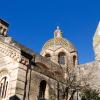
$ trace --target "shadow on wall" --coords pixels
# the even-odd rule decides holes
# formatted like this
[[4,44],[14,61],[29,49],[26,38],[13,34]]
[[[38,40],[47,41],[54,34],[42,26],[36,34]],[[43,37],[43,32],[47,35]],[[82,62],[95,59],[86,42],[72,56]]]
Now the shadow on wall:
[[15,95],[11,97],[10,98],[9,100],[21,100]]

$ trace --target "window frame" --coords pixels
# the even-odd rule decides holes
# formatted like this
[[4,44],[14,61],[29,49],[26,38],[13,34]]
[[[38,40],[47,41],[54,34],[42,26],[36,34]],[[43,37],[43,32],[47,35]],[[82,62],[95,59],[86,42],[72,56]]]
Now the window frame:
[[58,55],[58,63],[62,65],[65,65],[66,61],[66,59],[65,56],[66,58],[66,53],[64,52],[59,52]]

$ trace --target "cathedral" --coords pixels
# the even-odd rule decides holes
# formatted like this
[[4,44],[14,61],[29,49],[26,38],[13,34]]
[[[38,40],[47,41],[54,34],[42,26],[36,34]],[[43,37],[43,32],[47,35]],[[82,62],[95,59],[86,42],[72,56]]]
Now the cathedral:
[[[100,22],[98,25],[95,33],[93,39],[93,45],[95,56],[95,61],[84,64],[79,65],[78,63],[78,59],[77,50],[70,41],[64,38],[61,30],[57,25],[57,27],[54,32],[54,37],[46,42],[42,48],[42,49],[39,55],[35,53],[30,49],[17,42],[11,37],[7,34],[8,32],[9,24],[3,20],[1,18],[0,21],[0,100],[66,100],[66,97],[63,96],[65,89],[67,86],[66,82],[67,72],[67,67],[71,67],[69,68],[72,69],[78,67],[82,68],[83,70],[89,72],[87,71],[91,69],[94,67],[96,68],[95,72],[92,72],[95,74],[95,78],[90,82],[92,87],[100,89]],[[74,99],[72,100],[76,100],[78,99]]]

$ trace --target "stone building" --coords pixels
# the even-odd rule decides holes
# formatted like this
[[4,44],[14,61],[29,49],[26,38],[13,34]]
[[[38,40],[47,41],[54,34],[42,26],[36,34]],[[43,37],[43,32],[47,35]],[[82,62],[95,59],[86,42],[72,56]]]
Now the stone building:
[[[17,42],[10,37],[7,33],[9,25],[9,24],[1,19],[0,20],[0,100],[66,100],[66,97],[63,96],[63,94],[67,85],[66,82],[67,72],[67,67],[74,68],[78,66],[84,68],[90,66],[97,66],[100,70],[100,24],[98,27],[96,32],[94,36],[93,42],[96,59],[94,62],[88,64],[78,65],[78,60],[77,51],[76,49],[69,40],[65,39],[62,35],[62,31],[61,31],[58,26],[57,28],[54,32],[54,38],[47,41],[44,45],[42,49],[40,54],[37,54],[30,49]],[[100,77],[99,70],[97,75],[99,82],[96,81],[99,86],[100,81]]]

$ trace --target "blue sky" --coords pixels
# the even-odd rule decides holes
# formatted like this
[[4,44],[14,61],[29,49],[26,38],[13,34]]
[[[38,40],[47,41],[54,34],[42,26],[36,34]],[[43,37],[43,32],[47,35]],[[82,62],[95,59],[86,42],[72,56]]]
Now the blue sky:
[[0,3],[0,18],[6,20],[10,25],[8,34],[14,38],[14,39],[23,44],[29,48],[34,49],[32,50],[38,53],[40,52],[43,45],[48,39],[53,38],[53,33],[57,25],[60,26],[60,27],[63,32],[63,36],[74,44],[78,51],[79,61],[79,63],[84,63],[89,62],[94,60],[94,54],[92,45],[92,41],[94,33],[96,29],[98,23],[100,19],[100,0],[1,0]]

